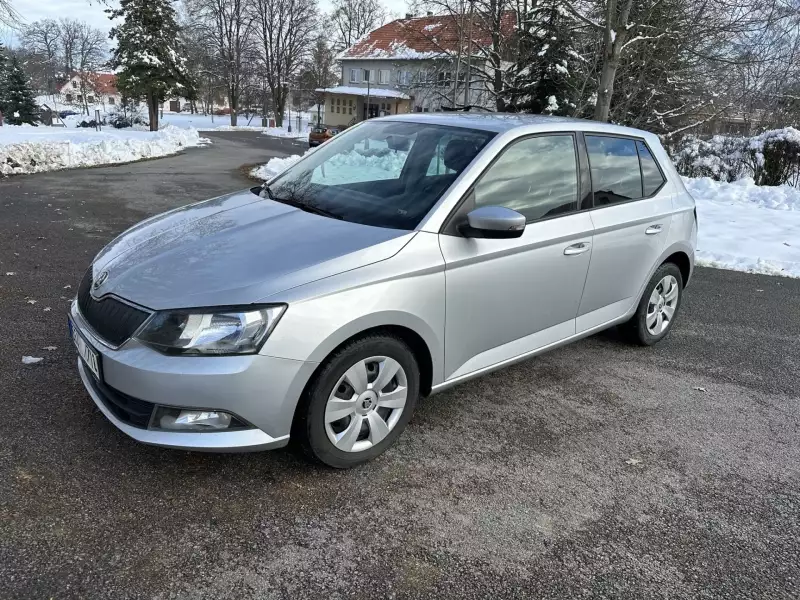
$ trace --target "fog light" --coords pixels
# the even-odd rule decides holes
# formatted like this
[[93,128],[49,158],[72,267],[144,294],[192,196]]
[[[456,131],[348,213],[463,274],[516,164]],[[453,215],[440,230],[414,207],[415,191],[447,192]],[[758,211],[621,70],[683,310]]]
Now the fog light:
[[241,427],[244,425],[230,414],[222,411],[196,410],[186,410],[167,407],[159,407],[154,422],[157,428],[167,430],[192,431],[214,431]]

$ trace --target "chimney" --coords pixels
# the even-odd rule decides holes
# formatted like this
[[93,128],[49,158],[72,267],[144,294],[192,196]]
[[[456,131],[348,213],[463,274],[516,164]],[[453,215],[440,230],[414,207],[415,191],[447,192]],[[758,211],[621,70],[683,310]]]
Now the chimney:
[[431,11],[428,11],[427,14],[428,17],[431,17],[435,14]]

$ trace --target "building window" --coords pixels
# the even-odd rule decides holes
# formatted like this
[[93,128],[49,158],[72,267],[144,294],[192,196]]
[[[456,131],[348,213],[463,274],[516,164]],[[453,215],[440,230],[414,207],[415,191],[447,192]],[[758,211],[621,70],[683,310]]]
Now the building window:
[[349,100],[349,106],[352,107],[354,106],[354,101],[351,97]]
[[72,81],[71,84],[71,85],[73,89],[77,89],[78,86],[76,81]]
[[341,98],[337,97],[336,99],[336,103],[338,107],[341,103]]
[[68,93],[66,95],[66,101],[67,103],[71,103],[73,101],[73,97],[72,94]]
[[113,97],[109,97],[108,100],[108,104],[110,105],[114,105],[115,103],[115,98]]
[[438,72],[438,85],[441,87],[449,87],[451,83],[451,77],[452,77],[450,72]]
[[350,69],[350,82],[353,83],[359,83],[361,80],[361,70],[359,69]]
[[77,101],[82,103],[83,99],[82,95],[78,94],[80,95],[77,95]]
[[340,113],[340,106],[336,106],[336,113]]
[[390,70],[380,70],[379,73],[379,83],[382,84],[386,84],[390,83],[390,77],[391,73]]
[[460,71],[458,75],[458,80],[459,84],[463,84],[466,78],[466,71]]
[[334,102],[332,98],[331,100],[331,110],[332,114],[334,110]]
[[353,108],[351,105],[349,108],[349,114],[352,115],[353,113]]
[[410,85],[411,81],[411,73],[408,71],[398,71],[398,83],[401,85]]
[[363,72],[365,82],[374,83],[376,82],[376,70],[372,69],[366,70],[366,68]]
[[95,99],[94,100],[94,96],[87,96],[87,102],[90,103],[94,103]]

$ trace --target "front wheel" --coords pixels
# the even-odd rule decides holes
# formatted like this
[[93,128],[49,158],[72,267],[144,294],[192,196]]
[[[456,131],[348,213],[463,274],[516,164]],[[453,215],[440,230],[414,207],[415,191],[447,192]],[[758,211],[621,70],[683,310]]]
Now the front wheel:
[[638,307],[632,318],[622,326],[630,339],[642,345],[653,345],[665,337],[671,330],[681,303],[683,290],[682,281],[682,275],[679,268],[671,263],[665,263],[658,268],[649,281]]
[[419,392],[419,369],[413,353],[402,339],[388,334],[373,334],[354,340],[341,348],[328,358],[305,393],[298,410],[293,434],[312,457],[334,468],[349,468],[368,461],[378,456],[394,443],[410,419],[416,404]]

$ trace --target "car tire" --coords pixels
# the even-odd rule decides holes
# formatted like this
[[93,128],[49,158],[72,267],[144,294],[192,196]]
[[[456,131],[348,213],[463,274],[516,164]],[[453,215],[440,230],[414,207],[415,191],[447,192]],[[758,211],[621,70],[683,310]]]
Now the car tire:
[[680,308],[683,294],[683,284],[681,270],[674,263],[664,263],[655,272],[647,284],[636,311],[631,319],[621,326],[622,330],[630,341],[646,346],[652,345],[663,339],[671,330]]
[[374,459],[390,447],[405,428],[412,415],[419,396],[419,368],[413,352],[401,338],[387,333],[375,333],[350,341],[327,358],[305,391],[297,410],[292,433],[293,440],[299,443],[306,455],[329,466],[342,469],[354,467]]

